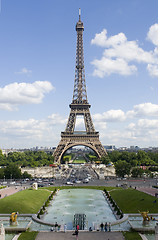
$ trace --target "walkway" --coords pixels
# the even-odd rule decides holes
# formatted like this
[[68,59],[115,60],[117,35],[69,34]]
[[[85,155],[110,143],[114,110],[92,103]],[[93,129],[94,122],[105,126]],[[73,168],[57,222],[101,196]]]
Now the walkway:
[[138,188],[137,189],[137,190],[148,194],[154,196],[155,196],[155,192],[156,193],[158,194],[158,189],[154,188],[144,188],[146,187],[142,188],[144,187],[140,187]]
[[[121,232],[79,232],[79,234],[78,239],[81,240],[124,240],[124,238]],[[67,233],[61,232],[39,232],[36,238],[36,240],[46,240],[44,239],[51,240],[76,240],[76,236],[71,234],[73,233],[71,232],[65,232]]]
[[13,194],[19,191],[24,190],[24,187],[18,186],[11,186],[13,187],[8,187],[1,189],[0,190],[1,197],[0,198],[1,199],[5,197]]

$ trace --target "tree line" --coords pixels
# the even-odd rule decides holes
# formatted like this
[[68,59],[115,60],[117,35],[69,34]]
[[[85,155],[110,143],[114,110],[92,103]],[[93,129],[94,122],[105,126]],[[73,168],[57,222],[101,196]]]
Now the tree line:
[[[141,150],[137,152],[132,152],[122,151],[124,152],[114,151],[109,153],[105,156],[100,159],[100,162],[106,165],[113,163],[116,171],[116,175],[120,177],[124,177],[126,175],[131,175],[134,177],[141,177],[145,173],[152,176],[151,172],[158,171],[158,153],[150,152],[146,152]],[[7,154],[9,155],[2,154],[2,150],[0,150],[0,165],[1,167],[0,172],[0,176],[1,180],[4,176],[10,178],[11,175],[13,178],[27,177],[27,173],[23,176],[21,173],[21,169],[19,173],[18,171],[19,167],[37,167],[48,166],[54,162],[54,158],[51,153],[46,153],[43,151],[35,151],[15,152],[11,152]],[[96,157],[93,160],[94,162],[98,160]],[[147,166],[144,171],[143,166]],[[17,176],[19,177],[15,177],[15,171]]]
[[7,154],[9,155],[2,154],[2,150],[0,150],[0,166],[7,166],[11,163],[15,163],[17,166],[22,167],[37,167],[48,166],[54,162],[54,158],[52,155],[52,153],[46,153],[43,151],[34,151],[16,152],[11,152]]
[[20,166],[21,167],[37,167],[48,166],[54,162],[54,158],[52,155],[52,153],[46,153],[43,151],[35,151],[15,152],[11,152],[7,154],[9,155],[2,154],[2,150],[0,150],[0,179],[20,179],[31,178],[31,175],[26,172],[25,171],[22,175],[21,170]]
[[121,152],[117,151],[114,151],[108,154],[108,157],[113,164],[114,164],[116,172],[116,175],[120,177],[124,177],[126,175],[130,175],[133,177],[142,177],[144,173],[145,174],[149,176],[153,177],[153,172],[154,172],[158,171],[158,153],[150,152],[151,151],[147,152],[141,150],[137,152],[129,152],[125,151]]

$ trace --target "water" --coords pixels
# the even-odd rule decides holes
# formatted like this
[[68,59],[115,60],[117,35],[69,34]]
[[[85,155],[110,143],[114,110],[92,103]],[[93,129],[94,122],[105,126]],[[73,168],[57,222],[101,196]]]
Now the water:
[[116,219],[111,210],[101,191],[100,190],[86,189],[63,189],[65,190],[60,190],[51,204],[52,205],[47,208],[48,213],[42,218],[45,222],[54,223],[56,222],[61,225],[67,224],[67,229],[73,229],[73,225],[74,215],[78,213],[79,214],[86,214],[86,225],[85,229],[87,229],[91,226],[94,230],[94,225],[100,225],[101,222],[105,223],[106,222],[112,222],[116,221]]
[[15,234],[5,234],[5,240],[12,240],[14,238]]
[[143,229],[150,228],[152,230],[154,230],[156,225],[157,221],[150,221],[146,223],[142,223],[144,222],[141,220],[134,220],[130,221],[130,222],[134,228],[145,228]]
[[10,217],[2,217],[1,216],[0,221],[2,221],[4,228],[26,228],[31,220],[32,219],[18,218],[17,221],[17,225],[10,225]]
[[147,239],[150,240],[155,240],[155,234],[144,234]]

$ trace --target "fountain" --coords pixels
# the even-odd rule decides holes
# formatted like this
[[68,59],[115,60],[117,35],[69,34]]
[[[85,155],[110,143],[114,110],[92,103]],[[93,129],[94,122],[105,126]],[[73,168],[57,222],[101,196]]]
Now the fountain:
[[89,227],[92,227],[92,229],[96,229],[100,224],[102,222],[112,222],[116,221],[116,219],[103,194],[102,191],[98,190],[90,189],[65,189],[58,192],[58,193],[53,200],[51,204],[47,209],[47,214],[43,216],[42,217],[42,221],[53,224],[57,221],[62,227],[66,223],[68,231],[74,229],[74,216],[78,214],[85,216],[86,214],[86,218],[84,218],[84,229],[89,229]]
[[139,220],[139,219],[134,220],[130,220],[129,223],[133,230],[134,229],[135,231],[148,232],[153,232],[155,231],[155,227],[156,225],[157,219],[156,219],[151,216],[148,215],[149,211],[144,212],[146,211],[140,212],[139,210],[139,212],[141,215],[143,219]]

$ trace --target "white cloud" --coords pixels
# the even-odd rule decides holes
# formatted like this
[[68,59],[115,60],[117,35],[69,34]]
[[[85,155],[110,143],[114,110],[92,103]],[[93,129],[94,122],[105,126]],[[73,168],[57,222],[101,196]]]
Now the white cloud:
[[[111,75],[109,74],[116,73],[122,75],[131,75],[136,73],[138,68],[138,64],[142,63],[147,64],[147,70],[151,76],[158,77],[158,49],[156,46],[153,51],[146,51],[138,45],[138,41],[134,40],[135,41],[128,41],[124,33],[119,33],[116,35],[108,37],[107,34],[107,30],[104,28],[102,32],[95,35],[94,39],[91,40],[91,43],[104,48],[103,52],[103,56],[99,59],[94,59],[91,63],[94,67],[93,75],[102,78],[106,75]],[[148,33],[148,39],[153,42],[157,46],[158,46],[158,24],[154,24],[150,29]]]
[[155,146],[155,143],[157,148],[158,138],[158,120],[152,119],[140,119],[135,123],[130,123],[127,128],[127,131],[132,132],[130,133],[134,136],[136,145],[139,145],[144,147],[151,146]]
[[49,116],[48,115],[48,119],[49,119],[51,124],[53,125],[60,124],[66,124],[67,120],[66,117],[64,120],[63,117],[58,114],[53,114]]
[[24,67],[25,68],[22,68],[19,72],[15,72],[15,74],[27,74],[27,75],[32,73],[32,70],[30,70]]
[[113,122],[124,121],[126,119],[125,114],[122,110],[110,110],[106,112],[105,112],[102,114],[94,114],[93,117],[94,121],[102,121]]
[[153,129],[153,128],[158,130],[158,120],[152,119],[139,119],[137,124],[138,126],[139,127],[144,129],[148,128],[149,129]]
[[[158,144],[158,122],[157,118],[154,119],[151,117],[158,116],[158,105],[150,103],[145,103],[134,106],[132,110],[126,113],[120,109],[116,110],[110,110],[103,113],[98,113],[93,115],[92,117],[94,124],[95,129],[100,132],[100,137],[102,144],[113,144],[117,146],[123,146],[138,145],[144,147]],[[25,120],[16,120],[0,121],[0,133],[1,131],[0,140],[2,146],[9,147],[21,147],[44,146],[56,146],[60,140],[60,133],[65,129],[67,122],[67,117],[64,117],[57,113],[53,113],[45,119],[39,120],[32,118]],[[78,124],[78,127],[80,124],[80,118]]]
[[136,122],[138,123],[130,123],[127,128],[131,130],[133,130],[138,131],[139,128],[139,131],[141,130],[145,131],[144,130],[150,129],[148,130],[153,129],[158,130],[158,120],[152,119],[140,119]]
[[16,110],[18,105],[29,104],[37,104],[41,103],[43,98],[44,98],[44,95],[54,89],[54,88],[50,82],[46,81],[36,81],[33,83],[17,83],[17,82],[4,86],[6,87],[0,88],[0,107],[1,109],[10,110]]
[[120,58],[114,59],[114,60],[109,58],[103,57],[99,60],[95,59],[93,62],[91,62],[95,67],[95,69],[93,73],[94,76],[98,76],[98,77],[102,78],[106,75],[110,75],[110,74],[114,73],[122,75],[130,75],[136,72],[137,70],[136,66],[132,65],[128,65],[128,64],[125,60]]
[[105,130],[107,127],[107,123],[104,121],[94,121],[94,125],[95,129],[100,129]]
[[149,30],[147,34],[147,39],[151,41],[154,45],[158,46],[158,23],[157,23],[153,25],[149,28]]
[[155,60],[153,56],[153,53],[151,52],[144,51],[143,49],[139,47],[137,41],[125,41],[127,42],[123,42],[123,44],[115,45],[111,48],[104,50],[104,56],[110,58],[120,58],[125,60],[128,62],[132,61],[148,63],[149,62],[155,62]]
[[91,44],[93,44],[103,47],[108,47],[118,45],[124,43],[127,39],[125,35],[123,34],[125,33],[120,33],[117,35],[112,36],[108,38],[107,35],[107,31],[106,29],[102,29],[104,30],[100,33],[96,34],[94,39],[91,40]]
[[2,144],[1,146],[5,145],[5,148],[10,147],[18,147],[22,148],[23,147],[44,146],[55,146],[58,142],[60,139],[60,134],[61,130],[64,130],[65,126],[65,121],[67,120],[58,114],[53,114],[45,119],[39,120],[31,118],[26,120],[16,120],[0,121],[0,130],[1,134],[0,136],[0,140]]
[[130,118],[137,117],[142,117],[146,116],[148,117],[153,116],[157,116],[158,118],[158,106],[157,104],[147,103],[141,103],[143,104],[136,105],[132,108],[134,109],[127,112],[127,117],[132,117]]
[[158,146],[158,119],[157,121],[158,113],[158,105],[150,103],[143,103],[134,106],[132,110],[125,112],[121,110],[110,110],[101,114],[99,113],[92,115],[93,119],[95,128],[100,131],[100,137],[102,144],[113,144],[117,146],[126,146],[137,145],[142,147],[153,146]]
[[34,137],[38,137],[38,138],[42,136],[42,131],[46,131],[46,122],[41,121],[33,119],[30,119],[26,120],[16,120],[18,121],[12,120],[4,121],[0,121],[0,130],[2,134],[4,133],[5,135],[12,136],[19,138],[19,137],[24,139],[25,138],[29,139],[28,138],[33,139]]
[[147,65],[147,69],[148,71],[150,76],[154,77],[158,77],[158,65],[147,64],[149,65]]

